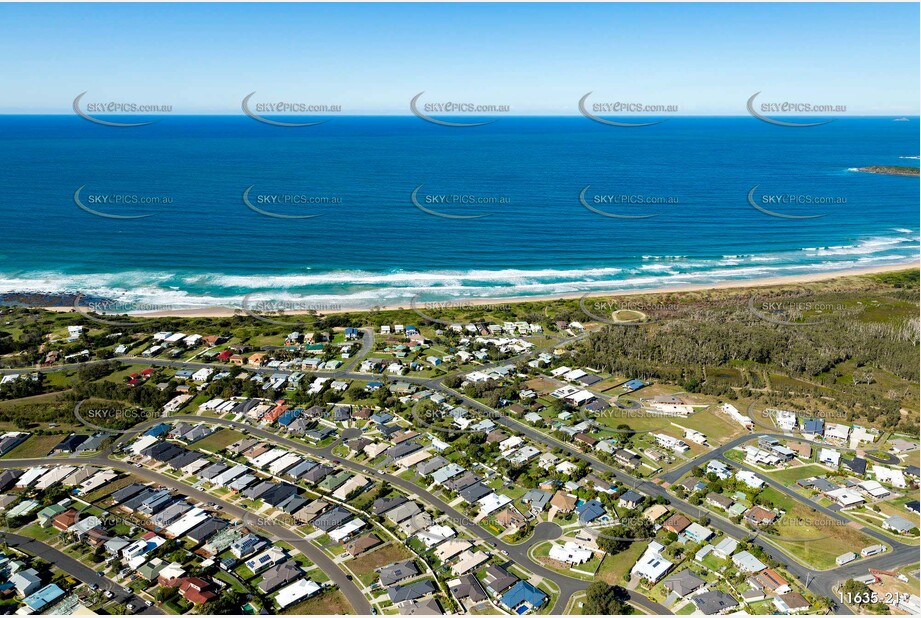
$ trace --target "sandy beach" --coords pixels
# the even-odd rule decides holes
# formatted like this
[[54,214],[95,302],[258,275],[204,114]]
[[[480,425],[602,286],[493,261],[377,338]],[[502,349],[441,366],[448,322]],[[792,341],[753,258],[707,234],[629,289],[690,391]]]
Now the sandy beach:
[[[741,281],[730,281],[696,285],[662,287],[624,291],[601,291],[578,294],[572,294],[520,297],[499,297],[495,298],[457,299],[443,301],[445,308],[456,308],[491,305],[574,299],[586,297],[619,297],[646,294],[661,294],[710,290],[754,288],[825,281],[841,277],[900,271],[919,267],[917,261],[899,264],[810,274],[785,276]],[[132,312],[131,315],[154,318],[161,317],[230,317],[240,310],[225,306],[206,307],[147,312]],[[369,307],[344,307],[333,310],[322,311],[321,314],[327,314],[370,311]],[[405,309],[410,308],[409,301],[401,305],[378,306],[373,309],[382,311]],[[61,307],[44,307],[51,311],[76,311],[72,305]],[[285,315],[293,315],[309,313],[308,311],[286,310]]]

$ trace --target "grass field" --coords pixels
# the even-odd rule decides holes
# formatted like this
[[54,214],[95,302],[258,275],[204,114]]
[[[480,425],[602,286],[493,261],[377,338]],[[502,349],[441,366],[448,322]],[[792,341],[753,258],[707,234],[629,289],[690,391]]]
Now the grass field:
[[376,580],[377,574],[373,571],[380,567],[401,560],[405,560],[413,557],[413,555],[408,549],[401,545],[395,543],[391,543],[352,560],[345,564],[365,585],[369,585]]
[[787,539],[803,539],[801,540],[778,540],[777,538],[767,537],[774,543],[780,546],[809,566],[822,570],[836,567],[835,558],[850,550],[856,550],[877,543],[876,540],[860,532],[854,525],[844,524],[806,506],[789,496],[769,487],[760,494],[769,500],[777,507],[784,509],[786,513],[775,527],[777,536]]
[[899,498],[878,503],[883,514],[888,515],[898,515],[913,522],[917,525],[921,526],[921,515],[908,510],[905,506],[907,502],[918,499],[917,493],[910,492]]
[[[29,397],[0,401],[0,431],[18,431],[27,426],[32,429],[51,429],[62,432],[69,432],[86,428],[73,417],[73,404],[67,402],[64,396],[69,391],[56,391]],[[57,385],[63,388],[70,385],[65,381]],[[24,420],[29,425],[21,425]],[[50,379],[47,384],[52,385]]]
[[678,437],[683,437],[683,432],[671,423],[674,423],[682,427],[696,430],[706,435],[708,439],[708,443],[712,445],[720,444],[742,433],[743,429],[738,423],[722,417],[708,409],[699,411],[687,417],[648,414],[641,411],[620,410],[614,409],[605,413],[600,414],[596,419],[601,425],[614,428],[621,424],[627,424],[632,429],[638,432],[658,432],[665,431]]
[[222,428],[198,441],[194,445],[196,449],[212,452],[218,452],[227,446],[244,438],[244,435],[238,430]]
[[40,458],[47,456],[50,452],[65,436],[63,435],[32,435],[26,441],[19,445],[4,456],[3,459],[17,459]]
[[685,419],[675,420],[678,424],[698,431],[706,435],[710,444],[722,443],[742,433],[745,429],[734,421],[711,410],[707,409],[696,413]]
[[353,609],[344,596],[339,590],[328,590],[299,604],[294,605],[286,609],[281,613],[284,615],[344,615],[353,613]]
[[635,542],[626,550],[618,554],[610,555],[605,556],[598,571],[595,576],[596,580],[604,581],[610,585],[623,585],[623,575],[629,571],[645,550],[648,544],[644,542]]
[[812,477],[827,475],[830,472],[825,468],[818,465],[805,465],[777,471],[769,472],[768,475],[775,480],[787,486],[792,486],[799,480]]
[[136,482],[142,483],[144,481],[130,474],[126,476],[115,480],[89,494],[82,498],[87,502],[92,503],[96,502],[113,493]]

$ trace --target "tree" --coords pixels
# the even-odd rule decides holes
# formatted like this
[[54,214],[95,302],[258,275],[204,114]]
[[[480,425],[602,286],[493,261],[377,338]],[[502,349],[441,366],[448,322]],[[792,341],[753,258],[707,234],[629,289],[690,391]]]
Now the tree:
[[598,536],[597,541],[599,547],[609,554],[616,554],[624,551],[631,545],[630,532],[624,525],[618,525],[603,530],[602,534]]
[[225,590],[204,606],[204,613],[215,615],[230,614],[238,614],[245,599],[244,595],[237,591],[233,590]]
[[586,595],[582,613],[598,615],[621,615],[631,613],[631,609],[627,602],[629,595],[627,590],[619,586],[612,586],[600,581],[591,584],[586,590]]

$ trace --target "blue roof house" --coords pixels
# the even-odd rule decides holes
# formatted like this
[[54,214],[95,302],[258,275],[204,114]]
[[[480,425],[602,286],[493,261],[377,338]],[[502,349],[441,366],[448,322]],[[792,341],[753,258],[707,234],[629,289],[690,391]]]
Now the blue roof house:
[[518,614],[522,614],[540,608],[547,600],[547,595],[543,592],[528,582],[523,580],[518,580],[500,599],[501,604],[510,610]]
[[159,423],[148,430],[142,435],[147,436],[159,437],[170,431],[171,427],[169,424],[163,423]]
[[65,594],[63,590],[56,584],[49,584],[24,599],[23,603],[29,607],[34,612],[39,612]]
[[598,500],[592,499],[575,508],[578,514],[580,523],[589,523],[605,514],[605,510],[602,504]]
[[803,433],[822,434],[824,433],[824,419],[808,419],[804,422],[803,429]]
[[644,382],[642,380],[634,379],[625,383],[624,387],[629,391],[634,391],[645,386]]

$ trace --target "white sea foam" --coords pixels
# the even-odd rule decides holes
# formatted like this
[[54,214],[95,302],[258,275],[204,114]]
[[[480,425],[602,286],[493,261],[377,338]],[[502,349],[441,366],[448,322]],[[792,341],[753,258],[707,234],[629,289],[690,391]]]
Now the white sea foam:
[[[432,272],[393,272],[341,271],[284,275],[191,275],[179,277],[172,273],[156,271],[137,271],[72,275],[47,271],[0,275],[0,292],[81,293],[117,299],[121,302],[172,309],[214,306],[239,306],[247,290],[255,298],[337,305],[347,308],[367,308],[380,304],[407,305],[414,296],[427,299],[485,298],[573,294],[588,291],[610,291],[665,287],[733,280],[748,280],[838,270],[905,261],[915,256],[906,254],[910,244],[918,244],[916,231],[899,228],[900,237],[873,237],[847,245],[803,248],[797,251],[767,255],[735,254],[710,259],[675,256],[648,256],[651,261],[632,268],[542,269],[533,270],[515,269]],[[802,263],[804,253],[810,257],[809,263]]]

